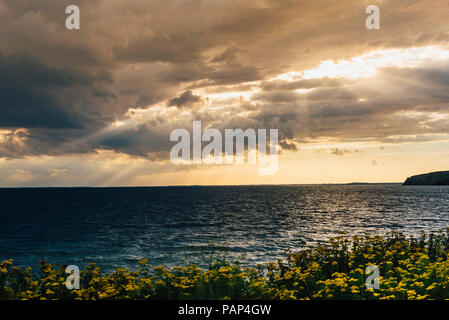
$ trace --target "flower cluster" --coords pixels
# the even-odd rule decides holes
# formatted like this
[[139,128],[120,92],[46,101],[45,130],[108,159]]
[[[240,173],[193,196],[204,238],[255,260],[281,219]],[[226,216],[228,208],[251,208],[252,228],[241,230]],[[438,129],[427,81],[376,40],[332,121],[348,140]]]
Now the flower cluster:
[[[384,236],[347,237],[343,236],[332,239],[325,245],[320,245],[294,252],[287,252],[285,258],[253,268],[220,260],[212,264],[206,270],[194,265],[178,267],[152,266],[145,260],[140,260],[135,271],[120,267],[111,273],[102,273],[100,267],[90,263],[80,274],[80,290],[67,290],[65,283],[67,276],[64,266],[56,267],[42,260],[39,275],[33,274],[30,268],[15,267],[12,260],[0,261],[0,299],[80,299],[84,300],[113,299],[287,299],[295,300],[310,299],[449,299],[449,230],[435,234],[423,234],[418,238],[407,238],[400,233],[392,232]],[[365,283],[369,275],[365,272],[370,265],[377,266],[380,272],[379,289],[368,289]]]

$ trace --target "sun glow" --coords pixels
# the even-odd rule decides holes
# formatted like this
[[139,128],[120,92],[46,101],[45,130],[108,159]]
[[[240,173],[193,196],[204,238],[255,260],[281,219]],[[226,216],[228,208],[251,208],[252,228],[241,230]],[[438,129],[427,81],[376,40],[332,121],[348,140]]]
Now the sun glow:
[[449,50],[441,48],[437,46],[420,47],[401,49],[377,50],[348,60],[344,59],[336,61],[332,60],[328,60],[322,61],[318,67],[301,72],[292,71],[277,76],[270,80],[275,80],[296,81],[302,79],[314,79],[327,77],[330,78],[343,78],[354,79],[376,77],[378,68],[394,67],[398,68],[417,67],[426,63],[449,60]]
[[249,99],[253,94],[257,92],[258,91],[233,91],[235,92],[216,93],[207,95],[211,102],[215,101],[215,102],[228,100],[237,99]]

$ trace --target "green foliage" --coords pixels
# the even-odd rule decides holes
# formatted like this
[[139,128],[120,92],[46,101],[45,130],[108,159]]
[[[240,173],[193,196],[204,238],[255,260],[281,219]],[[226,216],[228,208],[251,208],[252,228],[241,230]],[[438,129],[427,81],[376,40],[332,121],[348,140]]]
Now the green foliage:
[[[332,239],[325,245],[316,246],[293,253],[288,252],[284,259],[254,268],[246,267],[238,263],[229,263],[225,260],[218,260],[206,269],[202,269],[195,264],[179,267],[151,266],[146,259],[139,261],[136,271],[120,267],[112,273],[102,274],[98,266],[91,264],[81,271],[81,290],[68,290],[65,285],[67,275],[63,266],[58,268],[42,260],[39,275],[33,275],[30,268],[14,268],[12,260],[0,261],[0,299],[188,299],[401,299],[449,299],[449,231],[434,234],[423,234],[418,238],[407,238],[400,233],[392,232],[384,236],[340,237]],[[367,276],[365,270],[368,265],[377,265],[380,270],[380,289],[367,289],[365,283]]]

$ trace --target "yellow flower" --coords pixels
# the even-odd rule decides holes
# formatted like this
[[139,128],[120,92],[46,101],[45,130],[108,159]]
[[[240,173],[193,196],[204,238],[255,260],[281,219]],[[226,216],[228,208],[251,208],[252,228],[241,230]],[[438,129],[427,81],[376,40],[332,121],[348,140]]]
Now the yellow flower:
[[138,261],[138,264],[143,265],[147,264],[148,262],[148,260],[146,259],[142,259]]
[[426,290],[429,291],[435,288],[436,284],[437,283],[433,283],[427,287]]
[[356,293],[360,293],[359,288],[356,286],[352,286],[351,289],[351,293],[358,294]]

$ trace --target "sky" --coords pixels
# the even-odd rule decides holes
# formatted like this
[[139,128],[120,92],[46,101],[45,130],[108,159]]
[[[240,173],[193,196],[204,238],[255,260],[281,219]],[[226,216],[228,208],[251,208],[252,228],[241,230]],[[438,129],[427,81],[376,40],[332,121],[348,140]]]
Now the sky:
[[[446,0],[423,1],[411,0],[372,0],[368,1],[290,0],[156,0],[69,0],[0,0],[0,187],[39,186],[101,186],[287,184],[368,182],[402,182],[410,175],[449,169],[449,6]],[[200,120],[203,128],[230,129],[279,129],[279,170],[274,175],[259,175],[259,166],[252,164],[175,164],[170,161],[170,133],[177,128],[192,129],[192,122]],[[380,7],[380,30],[368,30],[365,25],[367,5]],[[80,9],[80,30],[66,30],[67,5],[77,5]]]

